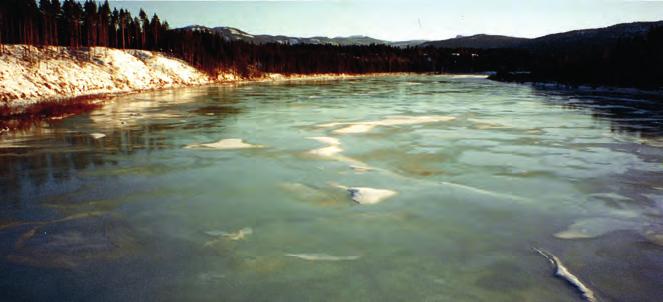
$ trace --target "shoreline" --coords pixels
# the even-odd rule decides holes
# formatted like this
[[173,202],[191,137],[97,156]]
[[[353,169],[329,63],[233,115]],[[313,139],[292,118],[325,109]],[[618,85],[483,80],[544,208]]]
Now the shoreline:
[[593,85],[585,83],[565,83],[557,81],[543,80],[536,80],[525,74],[524,75],[516,74],[506,77],[504,76],[492,75],[487,78],[492,81],[511,84],[526,85],[542,89],[551,89],[571,91],[581,92],[610,93],[629,95],[641,95],[663,97],[663,87],[657,88],[629,87],[602,85]]
[[72,96],[54,97],[49,97],[27,102],[20,100],[15,104],[10,104],[11,100],[0,105],[0,134],[30,126],[37,122],[47,120],[57,120],[91,111],[99,108],[119,97],[154,91],[224,85],[242,85],[260,83],[271,83],[317,81],[331,81],[373,77],[391,77],[412,75],[417,73],[396,72],[392,73],[341,74],[267,74],[254,78],[241,78],[216,80],[204,83],[173,85],[143,89],[84,94]]
[[[412,75],[420,73],[393,72],[395,73],[377,73],[355,74],[336,74],[332,73],[324,74],[267,74],[263,76],[254,78],[239,78],[232,80],[221,80],[204,83],[184,85],[176,85],[134,90],[93,93],[58,97],[48,97],[40,99],[33,99],[28,102],[19,99],[6,101],[0,105],[0,120],[28,114],[35,115],[31,113],[36,107],[65,105],[71,105],[82,102],[97,103],[101,104],[114,98],[124,96],[162,90],[224,85],[239,85],[259,83],[273,83],[303,81],[330,81],[352,79],[371,77],[391,77]],[[19,104],[9,104],[13,101]]]
[[60,118],[99,106],[116,97],[158,90],[213,85],[236,85],[252,83],[295,81],[319,81],[338,80],[364,77],[409,75],[413,73],[322,74],[284,74],[266,73],[253,77],[244,77],[231,70],[220,70],[213,74],[209,74],[181,60],[160,52],[130,49],[118,49],[101,47],[81,48],[74,48],[55,46],[43,46],[19,45],[4,45],[0,50],[0,133],[23,122],[10,122],[14,120],[34,120],[50,118]]

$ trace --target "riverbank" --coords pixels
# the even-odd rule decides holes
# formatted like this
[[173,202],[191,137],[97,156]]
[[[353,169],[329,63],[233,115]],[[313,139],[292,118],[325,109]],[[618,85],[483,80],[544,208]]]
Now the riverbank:
[[[15,118],[28,118],[57,115],[69,111],[77,111],[91,108],[109,98],[117,95],[169,88],[185,87],[223,83],[235,83],[300,80],[326,80],[357,77],[366,75],[336,74],[289,75],[277,74],[262,74],[261,76],[248,78],[231,71],[220,71],[213,77],[183,61],[157,52],[138,50],[127,50],[98,47],[76,49],[64,47],[38,47],[23,45],[4,45],[0,51],[0,119]],[[369,74],[373,76],[386,74]]]
[[[101,95],[174,87],[205,84],[211,81],[209,76],[184,62],[156,52],[137,50],[124,50],[99,47],[76,49],[64,47],[37,47],[22,45],[10,45],[2,47],[0,54],[0,103],[12,113],[35,104],[62,99],[71,99],[84,96]],[[233,77],[225,74],[220,77]]]
[[498,73],[488,76],[489,80],[506,83],[512,83],[530,85],[536,88],[547,89],[560,89],[585,92],[612,93],[632,95],[663,96],[663,87],[656,89],[649,87],[627,87],[600,85],[592,85],[584,83],[566,83],[543,79],[528,72],[518,72],[514,73]]

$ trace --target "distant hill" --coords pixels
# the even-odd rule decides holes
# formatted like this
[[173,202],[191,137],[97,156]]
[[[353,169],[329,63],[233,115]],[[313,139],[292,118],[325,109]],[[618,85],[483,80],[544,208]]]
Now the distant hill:
[[416,46],[427,41],[423,40],[401,41],[394,42],[377,39],[365,36],[336,37],[332,38],[319,36],[307,38],[278,35],[253,35],[236,28],[228,27],[216,27],[212,28],[196,25],[185,27],[181,30],[203,31],[216,33],[222,37],[227,41],[243,41],[256,44],[276,43],[292,45],[301,44],[326,44],[343,46],[350,45],[369,45],[373,44],[386,45],[390,45],[396,47],[401,47]]
[[522,48],[536,50],[543,50],[553,48],[583,47],[611,43],[623,38],[643,36],[651,27],[663,26],[663,21],[655,22],[639,22],[619,24],[603,28],[576,30],[567,32],[548,35],[532,39],[506,36],[481,34],[470,36],[460,36],[455,38],[437,41],[416,40],[408,41],[387,41],[364,36],[336,37],[332,38],[319,36],[307,38],[278,35],[254,35],[233,27],[218,27],[212,28],[195,25],[182,28],[184,30],[204,31],[213,32],[221,36],[228,41],[235,41],[240,40],[255,44],[276,43],[292,45],[301,44],[325,44],[345,46],[350,45],[369,45],[373,44],[386,45],[397,47],[415,47],[413,46],[444,48],[469,48],[486,49],[509,48]]
[[564,47],[584,47],[594,45],[604,45],[615,42],[620,39],[644,36],[650,28],[654,27],[663,26],[663,21],[655,22],[639,22],[619,24],[603,28],[576,30],[567,32],[548,35],[532,39],[495,35],[489,35],[481,34],[472,36],[462,37],[438,41],[431,41],[423,43],[419,46],[431,46],[439,48],[478,48],[482,49],[509,48],[544,49]]
[[663,26],[663,21],[645,22],[623,23],[603,28],[577,30],[561,33],[548,35],[533,39],[523,43],[520,47],[543,50],[542,49],[576,47],[598,46],[600,45],[605,46],[624,38],[632,38],[645,36],[651,27],[658,27]]
[[438,48],[479,48],[483,49],[502,48],[511,48],[519,46],[530,39],[496,35],[492,35],[481,34],[472,36],[460,37],[438,41],[432,41],[421,44],[422,47],[432,46]]
[[422,44],[428,42],[428,40],[407,40],[409,41],[404,41],[390,42],[389,45],[396,47],[402,47],[400,48],[411,47],[419,46]]

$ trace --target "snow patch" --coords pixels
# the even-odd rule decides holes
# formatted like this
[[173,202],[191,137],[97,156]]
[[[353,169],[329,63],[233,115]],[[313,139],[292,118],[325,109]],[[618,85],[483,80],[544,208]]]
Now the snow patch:
[[434,116],[397,116],[387,117],[386,119],[374,121],[354,122],[349,122],[331,123],[319,125],[318,127],[325,128],[335,128],[343,125],[345,127],[331,131],[338,134],[354,134],[370,132],[373,129],[378,126],[390,126],[411,125],[431,123],[444,122],[455,120],[455,117],[451,116],[436,115]]
[[258,148],[262,148],[263,146],[246,143],[241,139],[232,138],[234,139],[224,139],[217,142],[212,143],[200,144],[194,144],[188,145],[184,148],[191,149],[209,149],[228,150],[237,149]]
[[341,155],[344,150],[341,146],[341,142],[337,138],[329,137],[308,137],[308,139],[312,139],[324,144],[327,144],[328,146],[308,151],[308,153],[317,156],[350,164],[353,170],[358,173],[364,173],[372,169],[364,163],[355,159]]
[[228,28],[231,34],[236,35],[242,36],[250,38],[254,38],[254,36],[253,35],[242,32],[234,28]]
[[185,62],[160,53],[141,50],[124,50],[99,47],[77,49],[51,46],[39,48],[25,45],[5,45],[0,53],[0,102],[13,108],[31,105],[46,100],[101,94],[205,84],[212,82],[208,76]]

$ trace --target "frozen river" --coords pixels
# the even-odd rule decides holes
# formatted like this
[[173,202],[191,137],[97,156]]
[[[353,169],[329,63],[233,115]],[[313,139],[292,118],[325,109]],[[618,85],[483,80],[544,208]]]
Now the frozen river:
[[580,93],[493,82],[481,78],[452,76],[389,76],[330,81],[268,83],[176,89],[120,97],[98,110],[0,136],[0,294],[5,300],[78,301],[570,301],[583,299],[580,289],[556,274],[553,265],[534,249],[548,251],[601,301],[655,301],[663,295],[663,138],[663,118],[654,98],[603,93]]

